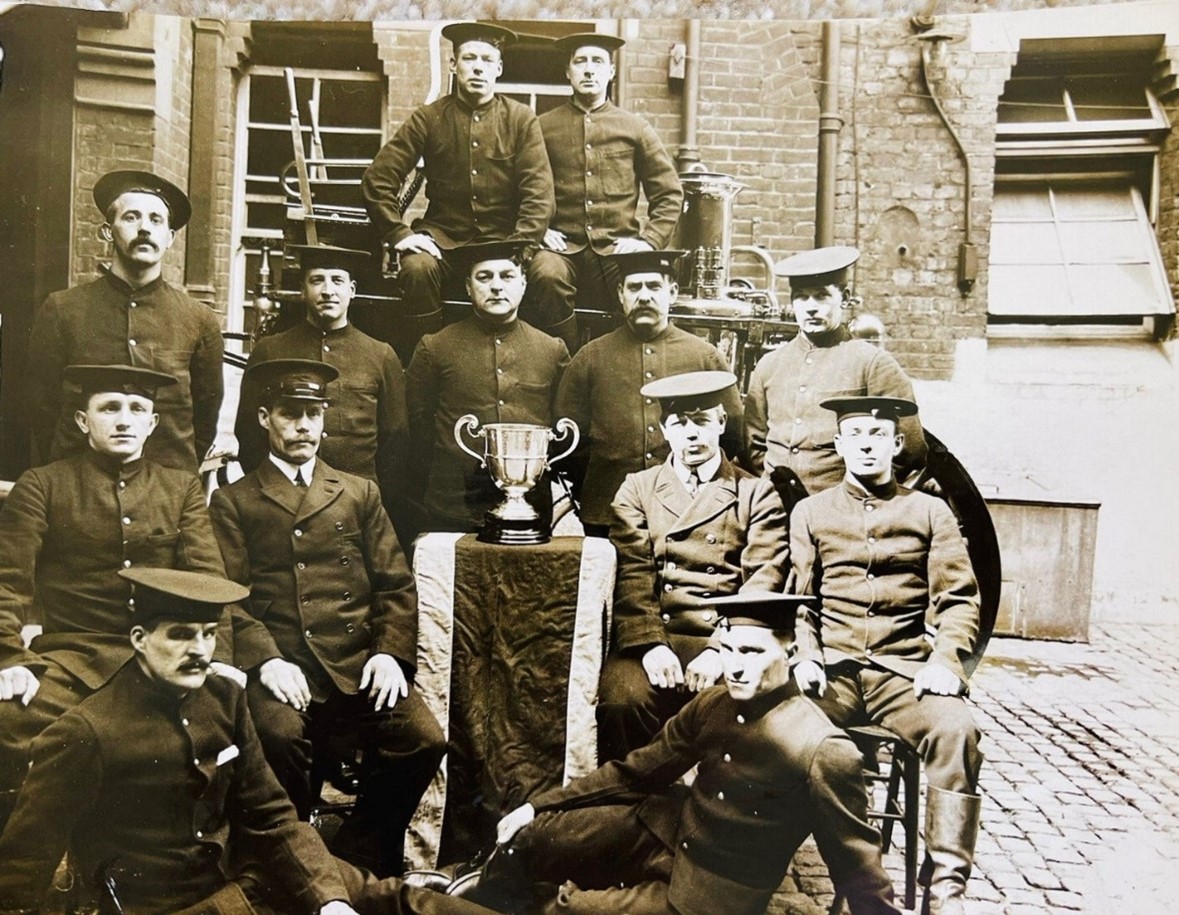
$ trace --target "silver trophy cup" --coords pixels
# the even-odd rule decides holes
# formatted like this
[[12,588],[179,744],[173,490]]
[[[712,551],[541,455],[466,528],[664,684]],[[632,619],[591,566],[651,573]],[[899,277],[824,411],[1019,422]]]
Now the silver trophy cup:
[[[481,541],[504,544],[536,544],[549,542],[550,537],[537,512],[525,499],[525,494],[532,489],[551,465],[568,456],[577,446],[580,436],[577,424],[572,419],[562,418],[556,422],[556,432],[545,426],[520,423],[488,423],[481,428],[478,418],[468,413],[460,418],[454,426],[454,435],[459,447],[476,459],[489,471],[495,484],[506,495],[504,501],[486,513],[486,525],[478,536]],[[473,438],[483,438],[483,454],[478,453],[466,444],[463,437],[464,431]],[[551,442],[569,440],[568,448],[551,459],[548,455]]]

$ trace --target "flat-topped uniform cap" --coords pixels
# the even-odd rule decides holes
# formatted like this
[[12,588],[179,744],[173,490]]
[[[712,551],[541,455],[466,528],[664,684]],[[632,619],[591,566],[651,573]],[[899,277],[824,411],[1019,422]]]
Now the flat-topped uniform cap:
[[805,286],[823,286],[834,285],[841,286],[847,283],[850,267],[858,260],[860,253],[858,249],[852,246],[829,246],[799,253],[779,261],[774,267],[774,271],[777,276],[789,278],[792,287]]
[[272,398],[279,398],[326,403],[329,399],[327,395],[327,385],[338,377],[339,371],[331,365],[312,360],[298,359],[274,359],[248,366],[242,381],[254,386],[257,391]]
[[370,252],[324,244],[319,245],[292,245],[287,249],[296,253],[300,271],[305,272],[312,269],[334,269],[345,270],[354,275],[370,260]]
[[130,170],[117,170],[104,174],[96,183],[93,190],[93,198],[98,208],[105,216],[111,205],[122,194],[130,192],[150,193],[162,199],[170,212],[170,229],[177,230],[184,228],[191,216],[191,204],[186,194],[170,182],[149,172]]
[[659,399],[664,413],[685,413],[713,408],[722,404],[725,393],[737,383],[736,375],[727,371],[696,371],[668,376],[645,384],[640,390],[641,396]]
[[600,48],[611,54],[626,43],[622,38],[612,35],[600,33],[577,33],[564,36],[554,43],[554,48],[570,56],[580,48],[588,46]]
[[250,593],[248,589],[234,582],[209,574],[162,568],[141,567],[119,570],[118,575],[133,584],[130,625],[143,624],[162,617],[185,622],[200,623],[218,622],[225,606],[245,599]]
[[127,365],[92,365],[74,364],[66,367],[62,375],[66,382],[76,387],[82,395],[89,396],[98,393],[113,393],[134,394],[154,400],[158,388],[179,383],[178,379],[170,374]]
[[449,24],[442,29],[442,36],[452,43],[452,47],[456,51],[465,43],[471,41],[479,41],[487,43],[498,48],[502,51],[504,47],[517,41],[518,37],[515,32],[501,26],[487,22],[468,21]]
[[468,271],[477,264],[493,260],[511,259],[521,262],[524,250],[530,243],[519,239],[488,241],[461,246],[448,252],[462,267],[463,271]]
[[836,413],[837,422],[851,417],[866,416],[876,418],[890,419],[896,422],[902,417],[916,415],[919,409],[914,402],[903,398],[880,396],[858,396],[833,398],[822,401],[820,406]]
[[734,626],[750,626],[775,630],[793,631],[799,607],[818,603],[818,597],[811,595],[787,594],[765,591],[743,591],[735,594],[713,599],[710,604],[717,611],[719,618],[718,625],[724,629]]
[[617,268],[621,278],[632,274],[658,272],[674,280],[677,276],[677,267],[679,260],[686,252],[682,250],[663,250],[641,251],[609,255],[610,260]]

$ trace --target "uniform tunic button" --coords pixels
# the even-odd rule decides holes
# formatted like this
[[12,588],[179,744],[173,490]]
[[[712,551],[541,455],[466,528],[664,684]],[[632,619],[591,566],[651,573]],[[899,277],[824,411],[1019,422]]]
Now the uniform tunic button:
[[648,378],[649,379],[653,377],[653,373],[649,371],[648,371],[644,373],[644,377]]
[[731,762],[732,760],[731,754],[727,753],[725,753],[722,758],[724,762]]
[[355,627],[353,623],[349,623],[345,625],[346,632],[351,633],[355,631]]
[[662,615],[662,619],[665,623],[670,621],[670,614],[665,613],[663,614]]
[[340,560],[341,564],[346,566],[350,563],[350,559],[346,556],[342,556]]
[[335,524],[335,529],[338,531],[343,531],[344,527],[344,523],[341,521],[337,521]]
[[865,510],[869,512],[873,511],[874,510],[874,506],[870,504],[869,504],[865,506]]
[[866,576],[868,580],[874,580],[875,577],[873,573],[867,573],[867,575]]
[[723,801],[725,798],[724,792],[722,791],[718,791],[717,794],[717,799]]
[[798,389],[800,393],[801,392],[805,392],[806,390],[806,386],[804,385],[800,385]]
[[865,652],[867,656],[871,656],[873,654],[873,650],[871,648],[867,648]]
[[654,350],[652,348],[648,347],[644,350],[647,355],[652,355],[654,354]]
[[350,600],[352,596],[350,591],[345,591],[343,594],[343,599],[346,600]]
[[745,717],[741,714],[736,715],[736,722],[739,724],[745,724]]
[[127,484],[126,485],[126,481],[120,480],[118,484],[119,489],[125,489]]
[[305,637],[309,639],[313,637],[313,633],[310,629],[306,629],[304,633]]
[[795,417],[794,422],[796,424],[801,424],[803,418],[799,417]]
[[495,343],[497,346],[502,345],[502,339],[497,337],[495,340]]
[[473,176],[477,175],[477,169],[472,169],[471,171],[471,175]]
[[870,535],[867,539],[869,544],[875,544],[876,542],[876,538]]
[[306,563],[301,561],[297,563],[297,569],[301,571],[306,569]]
[[129,525],[131,522],[131,518],[128,516],[124,516],[121,520],[123,525]]
[[673,590],[673,586],[669,583],[664,585],[664,588],[665,592],[669,592]]
[[502,399],[501,399],[497,401],[497,402],[499,406],[504,406],[506,402]]
[[702,614],[703,621],[708,622],[712,621],[713,615],[711,611],[704,611]]
[[715,567],[711,565],[707,567],[706,571],[709,575],[715,573]]
[[307,604],[305,603],[309,603],[310,599],[309,595],[302,595],[300,599],[302,603]]
[[182,718],[181,722],[184,727],[188,727],[189,725],[189,720],[186,718]]
[[296,537],[300,537],[304,535],[302,529],[300,529],[296,528],[293,533]]
[[200,829],[195,832],[195,837],[199,839],[203,839],[203,833]]
[[873,610],[869,610],[865,613],[867,617],[872,617],[875,615]]
[[813,358],[809,357],[805,360],[805,364],[809,365],[813,364]]
[[330,346],[325,344],[323,347],[323,350],[326,354],[326,352],[330,352]]
[[193,763],[194,767],[199,767],[200,763],[200,762],[199,758],[194,758]]
[[132,564],[131,560],[124,560],[123,565],[124,568],[130,568]]
[[653,454],[650,452],[646,452],[645,454],[645,458],[649,460],[653,458]]
[[592,177],[593,173],[591,169],[586,171],[586,176],[588,177]]
[[133,609],[135,606],[135,602],[133,598],[129,598],[127,602],[128,607]]
[[137,307],[138,303],[134,301],[133,301],[129,303],[131,308],[133,308]]
[[667,569],[670,570],[675,570],[677,567],[675,562],[668,562],[667,565]]
[[137,343],[136,339],[129,339],[128,342],[130,346],[135,346],[138,344]]
[[478,140],[473,140],[472,143],[472,147],[476,149],[479,145],[479,144]]
[[476,123],[480,121],[480,117],[479,115],[475,115],[474,114],[473,119]]
[[687,849],[689,844],[686,840],[681,843],[681,847],[684,849]]
[[798,454],[800,450],[797,446],[791,448],[791,450],[793,454]]
[[652,398],[645,398],[645,404],[650,405],[654,402]]
[[648,425],[647,428],[647,432],[652,433],[654,432],[654,426],[652,425]]
[[503,373],[503,369],[501,368],[497,368],[496,371],[497,375],[502,375]]
[[706,537],[706,542],[713,544],[717,542],[716,536],[712,534],[708,534]]

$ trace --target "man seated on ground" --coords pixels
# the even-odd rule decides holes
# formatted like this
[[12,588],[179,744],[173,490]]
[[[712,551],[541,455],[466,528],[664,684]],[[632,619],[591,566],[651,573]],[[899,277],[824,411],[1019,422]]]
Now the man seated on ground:
[[[476,897],[493,906],[526,904],[533,886],[543,899],[545,884],[562,884],[536,911],[581,915],[763,915],[797,848],[812,831],[837,890],[845,895],[854,915],[896,912],[890,880],[882,868],[878,832],[868,821],[861,755],[846,734],[834,727],[790,682],[789,661],[798,596],[745,591],[712,603],[726,618],[719,639],[726,686],[704,690],[674,717],[651,743],[564,786],[545,792],[503,818],[498,827],[499,849],[486,868]],[[675,784],[692,766],[699,767],[689,789]]]
[[225,678],[207,678],[224,604],[245,598],[247,589],[211,575],[151,568],[135,568],[119,572],[134,587],[135,603],[124,623],[134,654],[105,687],[54,722],[35,744],[34,761],[11,822],[0,840],[0,914],[38,912],[66,849],[80,896],[100,911],[158,915],[248,915],[254,913],[339,915],[480,914],[479,906],[407,886],[394,879],[383,881],[330,856],[315,830],[300,820],[264,759],[241,688]]
[[249,611],[260,623],[253,634],[238,637],[235,657],[251,674],[248,692],[265,754],[303,819],[315,801],[312,769],[341,745],[352,754],[361,749],[358,801],[332,842],[336,853],[383,876],[403,872],[404,832],[445,751],[445,736],[411,683],[417,660],[417,604],[415,584],[374,482],[337,471],[317,456],[334,368],[322,362],[289,359],[259,363],[250,368],[250,382],[263,394],[257,417],[269,436],[269,458],[235,484],[215,490],[210,511],[229,577],[250,588]]
[[[860,252],[851,246],[833,246],[799,253],[776,264],[775,274],[789,278],[791,301],[799,332],[793,340],[760,359],[751,377],[745,407],[745,439],[751,469],[774,479],[788,511],[799,499],[838,485],[845,471],[832,443],[836,429],[831,414],[819,405],[825,398],[835,396],[892,396],[913,400],[912,383],[893,357],[868,341],[853,339],[842,323],[850,298],[849,273]],[[905,444],[896,459],[903,474],[925,463],[926,446],[920,423],[914,416],[900,420]]]
[[721,671],[711,598],[741,590],[780,591],[787,573],[786,514],[771,483],[733,465],[719,446],[728,419],[722,402],[735,390],[736,377],[729,372],[711,371],[673,375],[645,385],[640,394],[659,401],[662,413],[661,428],[672,452],[663,464],[626,477],[614,500],[611,539],[618,552],[612,648],[602,672],[598,710],[600,760],[618,759],[649,741],[666,721],[698,692],[716,683]]
[[[406,485],[411,498],[419,501],[423,529],[441,531],[473,531],[483,525],[486,512],[503,500],[489,473],[458,446],[454,433],[456,420],[471,413],[482,423],[528,423],[551,428],[557,419],[552,406],[559,381],[570,359],[565,343],[540,331],[517,316],[526,285],[520,242],[490,242],[466,247],[461,253],[473,312],[468,317],[420,340],[406,375],[410,435],[414,453],[408,467]],[[551,495],[547,474],[527,496],[543,517],[551,515]]]
[[[640,394],[641,387],[652,380],[683,372],[727,369],[716,346],[670,323],[670,309],[677,295],[676,264],[684,252],[668,250],[616,254],[608,258],[619,274],[617,293],[625,323],[610,333],[592,340],[577,353],[560,383],[555,414],[573,419],[581,429],[581,445],[569,463],[580,505],[580,516],[587,534],[606,537],[612,516],[611,503],[626,475],[663,464],[670,450],[660,430],[660,407],[656,398]],[[735,387],[723,399],[727,420],[723,442],[728,456],[736,458],[742,446],[741,428],[742,404]]]
[[[0,512],[0,830],[7,816],[8,800],[24,778],[32,739],[65,711],[106,683],[131,655],[125,628],[131,589],[117,571],[142,565],[166,566],[223,575],[225,571],[208,516],[200,482],[192,471],[163,467],[143,457],[145,445],[160,419],[154,407],[158,389],[176,384],[171,375],[129,366],[68,366],[63,375],[75,394],[73,419],[88,445],[83,453],[26,472],[17,481]],[[241,675],[228,666],[232,654],[228,642],[217,654],[218,672]],[[25,624],[40,624],[42,632],[27,649],[21,638]]]
[[871,721],[895,732],[922,756],[929,786],[925,836],[927,855],[923,876],[932,915],[962,915],[964,886],[971,870],[980,814],[977,780],[982,757],[978,747],[980,735],[964,700],[967,677],[964,665],[973,653],[979,629],[978,587],[956,519],[943,500],[896,485],[892,464],[905,445],[897,423],[918,410],[912,401],[883,397],[849,397],[824,400],[823,407],[836,413],[839,431],[833,442],[847,469],[842,484],[799,502],[792,513],[790,534],[793,583],[798,592],[817,595],[820,603],[804,608],[799,618],[796,681],[840,727]]

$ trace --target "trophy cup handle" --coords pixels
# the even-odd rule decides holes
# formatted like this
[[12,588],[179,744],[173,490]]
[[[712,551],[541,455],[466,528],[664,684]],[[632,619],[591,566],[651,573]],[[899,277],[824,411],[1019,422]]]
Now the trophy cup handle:
[[554,442],[567,438],[571,439],[569,446],[560,454],[552,458],[548,462],[549,467],[568,456],[577,448],[580,438],[580,431],[576,422],[570,418],[562,417],[556,421],[557,432],[553,437]]
[[483,438],[485,434],[484,430],[479,430],[479,420],[474,414],[465,414],[457,420],[454,429],[454,436],[457,443],[462,450],[480,462],[481,467],[486,468],[487,466],[485,455],[477,453],[469,447],[463,440],[462,433],[465,429],[473,438]]

